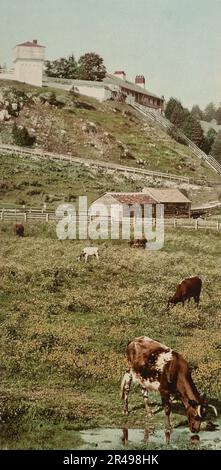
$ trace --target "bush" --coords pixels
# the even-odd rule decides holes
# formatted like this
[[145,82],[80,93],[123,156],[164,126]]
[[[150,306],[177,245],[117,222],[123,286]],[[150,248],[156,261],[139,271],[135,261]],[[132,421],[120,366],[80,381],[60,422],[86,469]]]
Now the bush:
[[186,141],[179,132],[179,131],[176,126],[173,126],[173,125],[167,130],[167,134],[179,143],[185,145],[187,145],[187,143]]
[[36,140],[36,137],[30,135],[26,127],[19,128],[16,124],[14,124],[12,133],[13,135],[14,143],[19,146],[23,146],[32,147]]

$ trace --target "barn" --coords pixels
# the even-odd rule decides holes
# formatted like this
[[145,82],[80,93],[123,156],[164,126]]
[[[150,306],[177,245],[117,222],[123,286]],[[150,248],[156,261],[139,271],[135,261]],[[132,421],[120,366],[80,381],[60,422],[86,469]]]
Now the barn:
[[92,211],[100,211],[102,207],[106,208],[109,216],[113,219],[119,217],[120,221],[124,217],[144,217],[144,209],[146,205],[152,205],[152,215],[154,219],[156,215],[156,204],[164,204],[164,218],[173,217],[177,218],[179,217],[183,218],[190,217],[191,202],[182,192],[177,189],[162,189],[150,188],[146,187],[142,192],[107,192],[94,201],[91,207]]
[[157,188],[145,187],[142,192],[148,195],[153,198],[156,202],[164,205],[164,217],[167,218],[173,217],[174,218],[190,218],[191,208],[191,202],[179,189]]

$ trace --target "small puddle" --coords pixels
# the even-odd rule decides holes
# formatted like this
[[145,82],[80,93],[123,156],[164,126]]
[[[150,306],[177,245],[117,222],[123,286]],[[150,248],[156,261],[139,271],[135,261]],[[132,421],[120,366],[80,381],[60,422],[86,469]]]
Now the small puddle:
[[165,445],[167,440],[174,449],[178,448],[179,444],[188,444],[192,443],[192,448],[207,448],[213,450],[221,450],[221,436],[220,427],[217,426],[215,430],[211,431],[204,430],[199,433],[199,435],[191,435],[187,428],[183,427],[177,428],[172,431],[171,436],[163,430],[151,429],[129,429],[125,426],[124,428],[99,428],[80,431],[81,438],[84,440],[85,444],[81,445],[80,449],[91,449],[93,448],[107,450],[111,450],[124,448],[126,444],[133,445],[151,444],[158,445]]

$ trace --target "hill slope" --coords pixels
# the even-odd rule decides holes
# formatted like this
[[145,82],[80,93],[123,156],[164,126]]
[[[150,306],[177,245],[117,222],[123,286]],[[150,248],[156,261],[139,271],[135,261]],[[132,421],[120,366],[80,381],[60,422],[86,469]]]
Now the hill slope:
[[77,96],[72,93],[59,90],[47,89],[40,89],[21,84],[2,81],[0,85],[0,96],[1,108],[4,108],[5,101],[18,103],[22,102],[22,108],[7,123],[3,122],[0,125],[0,142],[7,143],[13,143],[12,130],[14,121],[19,126],[25,126],[37,137],[35,145],[49,151],[53,151],[107,161],[111,161],[134,166],[138,163],[147,169],[179,174],[184,176],[216,178],[216,174],[202,162],[186,147],[177,143],[153,123],[149,123],[137,112],[128,106],[111,101],[103,103],[81,96]]

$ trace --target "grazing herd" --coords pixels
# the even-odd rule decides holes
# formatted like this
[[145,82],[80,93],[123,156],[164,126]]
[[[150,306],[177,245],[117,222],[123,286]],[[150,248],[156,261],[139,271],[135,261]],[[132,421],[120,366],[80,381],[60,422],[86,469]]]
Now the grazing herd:
[[[142,336],[129,343],[127,347],[127,353],[128,367],[123,377],[121,384],[121,397],[124,401],[124,414],[128,414],[128,397],[132,381],[138,382],[140,386],[144,401],[145,409],[148,416],[151,414],[148,403],[148,391],[155,391],[160,393],[165,417],[165,422],[166,432],[170,434],[171,426],[170,418],[171,408],[171,398],[174,397],[180,399],[184,407],[188,420],[190,432],[195,433],[199,432],[201,423],[206,416],[209,407],[212,408],[217,417],[217,412],[215,407],[206,403],[204,398],[200,395],[192,379],[189,366],[185,359],[177,352],[161,343],[145,336]],[[184,306],[186,301],[193,298],[198,308],[202,286],[202,280],[196,276],[185,279],[177,285],[176,291],[174,295],[168,299],[167,308],[172,307],[180,303]],[[89,257],[94,257],[99,261],[99,252],[97,247],[85,247],[77,258],[79,261],[83,259],[87,262]],[[147,239],[143,238],[141,239],[134,239],[129,242],[129,246],[135,248],[146,248]],[[16,236],[24,237],[24,226],[17,222],[14,226],[14,232]]]

